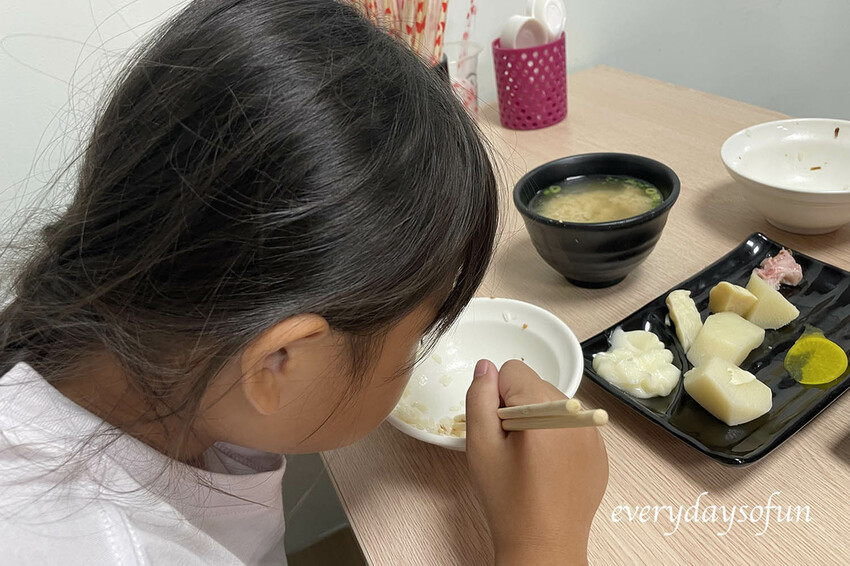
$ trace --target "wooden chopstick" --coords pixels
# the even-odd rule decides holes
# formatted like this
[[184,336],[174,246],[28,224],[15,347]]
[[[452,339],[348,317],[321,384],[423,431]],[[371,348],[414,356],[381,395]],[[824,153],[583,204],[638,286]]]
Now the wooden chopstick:
[[509,407],[504,407],[497,410],[498,415],[502,420],[514,418],[554,416],[558,416],[570,413],[575,413],[582,410],[580,402],[576,399],[565,399],[556,401]]
[[[608,415],[606,411],[601,409],[591,410],[583,410],[579,401],[575,399],[564,399],[556,401],[500,408],[497,413],[501,420],[502,429],[506,431],[514,431],[538,429],[573,428],[593,426],[602,426],[608,423]],[[452,431],[466,431],[466,414],[455,415]]]
[[601,409],[596,409],[554,416],[514,418],[502,420],[502,428],[506,431],[513,431],[539,429],[570,428],[586,427],[591,426],[602,426],[608,423],[608,415],[606,411]]
[[575,399],[565,399],[557,401],[501,408],[497,412],[502,421],[502,430],[511,431],[556,428],[573,428],[589,426],[602,426],[608,423],[608,413],[602,409],[590,410],[583,410],[579,401]]

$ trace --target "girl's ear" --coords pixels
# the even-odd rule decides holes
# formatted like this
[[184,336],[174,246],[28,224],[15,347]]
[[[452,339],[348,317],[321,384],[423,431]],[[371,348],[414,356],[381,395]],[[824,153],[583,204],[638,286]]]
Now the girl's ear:
[[249,344],[241,356],[240,361],[242,378],[240,382],[243,393],[252,406],[263,415],[269,415],[278,411],[282,405],[281,400],[285,395],[288,381],[292,379],[305,379],[311,368],[302,362],[306,357],[302,348],[327,337],[330,331],[329,325],[323,317],[312,314],[303,314],[290,317],[274,325]]

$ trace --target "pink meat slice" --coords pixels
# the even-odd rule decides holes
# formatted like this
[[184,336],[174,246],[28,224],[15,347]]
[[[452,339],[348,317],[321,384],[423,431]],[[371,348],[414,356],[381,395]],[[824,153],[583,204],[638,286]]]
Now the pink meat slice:
[[777,255],[765,259],[755,271],[758,276],[778,290],[781,284],[792,285],[798,285],[802,279],[802,268],[794,259],[790,251],[783,248]]

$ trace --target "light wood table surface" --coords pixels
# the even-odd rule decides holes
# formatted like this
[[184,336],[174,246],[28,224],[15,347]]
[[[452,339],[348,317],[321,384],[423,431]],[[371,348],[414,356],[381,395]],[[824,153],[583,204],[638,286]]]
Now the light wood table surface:
[[[601,66],[569,76],[569,114],[564,122],[539,131],[515,132],[500,128],[496,107],[482,111],[482,126],[501,158],[504,227],[493,264],[479,294],[515,298],[537,304],[559,315],[582,341],[604,329],[727,253],[751,233],[758,230],[792,248],[850,270],[850,226],[824,236],[799,236],[776,229],[748,207],[720,161],[719,147],[729,135],[749,125],[785,117],[772,111]],[[607,408],[611,421],[603,430],[610,461],[609,486],[594,521],[589,546],[590,564],[706,565],[710,564],[831,565],[850,564],[850,416],[850,395],[845,395],[796,435],[758,463],[741,469],[723,466],[676,439],[585,378],[576,396],[588,407]],[[562,156],[599,151],[638,153],[664,162],[680,175],[682,189],[661,239],[651,256],[623,282],[605,290],[587,290],[571,286],[537,256],[511,199],[511,189],[520,176],[537,165]],[[357,444],[324,454],[325,461],[367,559],[373,565],[484,565],[492,562],[491,539],[468,477],[465,456],[411,439],[385,424]],[[708,505],[717,506],[717,523],[681,523],[676,533],[665,509],[658,521],[612,520],[612,513],[620,505],[692,507],[701,493],[700,516]],[[809,521],[776,523],[775,513],[765,533],[764,521],[735,523],[729,531],[719,508],[747,507],[764,506],[774,491],[773,505],[810,507]]]

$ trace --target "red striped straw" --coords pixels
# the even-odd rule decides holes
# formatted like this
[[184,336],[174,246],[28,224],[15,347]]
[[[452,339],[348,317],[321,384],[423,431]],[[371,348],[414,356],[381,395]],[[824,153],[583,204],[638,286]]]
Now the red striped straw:
[[434,53],[434,49],[439,29],[439,23],[442,0],[429,0],[426,12],[426,20],[425,37],[424,46],[428,49],[432,65],[437,63]]
[[470,0],[470,5],[468,11],[466,15],[465,28],[462,38],[463,41],[469,41],[474,24],[475,18],[477,11],[475,0]]
[[471,33],[474,27],[475,17],[477,13],[477,8],[474,0],[470,0],[470,5],[466,15],[465,28],[462,38],[463,42],[461,46],[461,51],[458,58],[458,62],[467,58],[467,46],[466,42],[470,41]]
[[397,35],[396,10],[397,5],[396,0],[380,0],[380,10],[381,8],[383,26],[393,35]]
[[414,46],[415,36],[415,0],[404,0],[401,22],[403,29],[403,37],[407,45],[412,48]]
[[416,4],[414,23],[415,27],[414,32],[414,51],[418,54],[422,54],[425,37],[424,31],[426,26],[425,0],[418,0]]
[[[436,64],[441,60],[444,45],[448,0],[349,0],[349,3],[355,6],[375,25],[400,38],[420,56],[426,57],[430,54],[432,64]],[[467,14],[467,38],[475,11],[475,1],[471,0],[470,13]]]
[[440,16],[437,28],[437,35],[434,44],[433,55],[435,62],[440,62],[442,58],[442,54],[445,41],[445,31],[447,10],[448,0],[437,0],[441,3],[440,10]]

